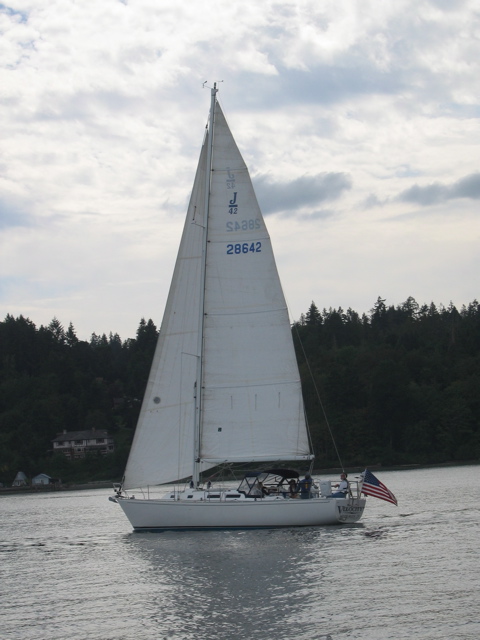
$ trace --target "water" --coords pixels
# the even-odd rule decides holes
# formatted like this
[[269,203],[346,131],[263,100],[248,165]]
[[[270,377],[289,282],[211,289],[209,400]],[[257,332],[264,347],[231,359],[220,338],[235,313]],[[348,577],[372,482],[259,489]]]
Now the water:
[[364,519],[358,524],[339,527],[232,532],[134,533],[118,506],[107,501],[109,490],[14,495],[0,497],[0,640],[251,640],[325,640],[329,634],[332,640],[444,639],[477,640],[480,636],[479,578],[480,466],[465,467],[378,473],[381,480],[398,496],[399,507],[368,497]]

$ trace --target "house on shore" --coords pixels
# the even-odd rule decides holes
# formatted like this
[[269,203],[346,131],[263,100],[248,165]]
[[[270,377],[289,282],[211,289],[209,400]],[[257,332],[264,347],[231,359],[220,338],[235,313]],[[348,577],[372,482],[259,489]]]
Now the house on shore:
[[46,474],[44,473],[40,473],[32,478],[32,486],[35,485],[49,485],[52,480],[52,478]]
[[61,433],[57,434],[56,438],[52,440],[53,448],[53,453],[62,453],[70,460],[84,458],[87,454],[94,453],[104,456],[114,452],[114,440],[107,430],[101,429],[93,429],[91,430],[69,432],[65,430]]
[[60,485],[61,485],[61,480],[58,478],[53,478],[44,473],[41,473],[33,477],[31,482],[32,486]]

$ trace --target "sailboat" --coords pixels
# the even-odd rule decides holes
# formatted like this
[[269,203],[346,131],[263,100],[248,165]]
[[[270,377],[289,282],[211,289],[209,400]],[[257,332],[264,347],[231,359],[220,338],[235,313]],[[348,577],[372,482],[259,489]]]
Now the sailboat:
[[[287,465],[311,465],[313,460],[286,302],[281,287],[270,240],[247,169],[221,109],[215,84],[211,91],[210,112],[167,302],[139,419],[122,483],[115,486],[115,494],[109,498],[121,507],[135,530],[261,528],[323,525],[358,521],[366,505],[359,488],[345,497],[331,497],[330,482],[316,488],[308,475],[302,482],[298,470]],[[247,471],[237,488],[213,484],[208,479],[214,468],[241,462]],[[157,495],[158,486],[167,484],[163,494]]]

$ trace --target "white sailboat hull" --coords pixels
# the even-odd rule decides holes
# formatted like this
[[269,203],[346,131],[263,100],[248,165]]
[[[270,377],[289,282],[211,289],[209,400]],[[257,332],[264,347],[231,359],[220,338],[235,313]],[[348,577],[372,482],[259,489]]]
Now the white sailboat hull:
[[117,501],[135,530],[155,530],[234,529],[265,528],[330,525],[357,522],[363,515],[366,499],[348,498],[343,499],[327,498],[314,498],[307,500],[291,499],[220,501],[194,501],[163,499],[131,499],[119,497]]

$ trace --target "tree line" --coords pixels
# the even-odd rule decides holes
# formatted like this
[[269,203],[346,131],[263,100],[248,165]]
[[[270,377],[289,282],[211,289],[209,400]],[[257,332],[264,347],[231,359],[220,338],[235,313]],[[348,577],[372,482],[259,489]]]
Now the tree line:
[[[338,465],[337,449],[344,466],[418,464],[480,459],[480,305],[476,300],[459,310],[454,306],[419,305],[412,297],[398,306],[387,306],[380,296],[369,314],[360,315],[351,309],[318,309],[314,301],[292,328],[303,385],[305,404],[318,468]],[[135,338],[122,341],[118,334],[92,335],[89,342],[79,340],[71,323],[66,330],[58,319],[38,328],[29,318],[8,316],[0,324],[0,482],[9,485],[19,469],[30,476],[43,472],[66,481],[120,479],[126,463],[159,331],[152,320],[141,320]],[[107,428],[116,442],[115,453],[105,457],[89,456],[82,460],[69,461],[61,454],[53,455],[51,441],[58,432]]]
[[335,458],[328,426],[334,435],[344,466],[370,465],[433,464],[454,461],[478,460],[480,456],[480,305],[476,300],[458,310],[455,306],[419,305],[411,296],[403,304],[386,306],[384,299],[379,297],[370,313],[361,316],[351,309],[324,309],[321,313],[314,303],[292,328],[303,381],[305,402],[317,458],[321,464],[327,464]]
[[[72,324],[65,330],[59,320],[54,318],[49,325],[38,328],[30,319],[8,315],[0,325],[0,481],[9,486],[17,471],[23,470],[29,478],[42,471],[53,477],[60,477],[64,482],[122,478],[138,415],[158,334],[155,324],[151,321],[141,320],[134,339],[122,341],[118,334],[100,335],[92,334],[89,342],[79,340]],[[61,453],[53,456],[51,440],[64,430],[71,431],[90,430],[108,429],[115,439],[115,452],[103,458],[92,455],[82,460],[69,461]]]

